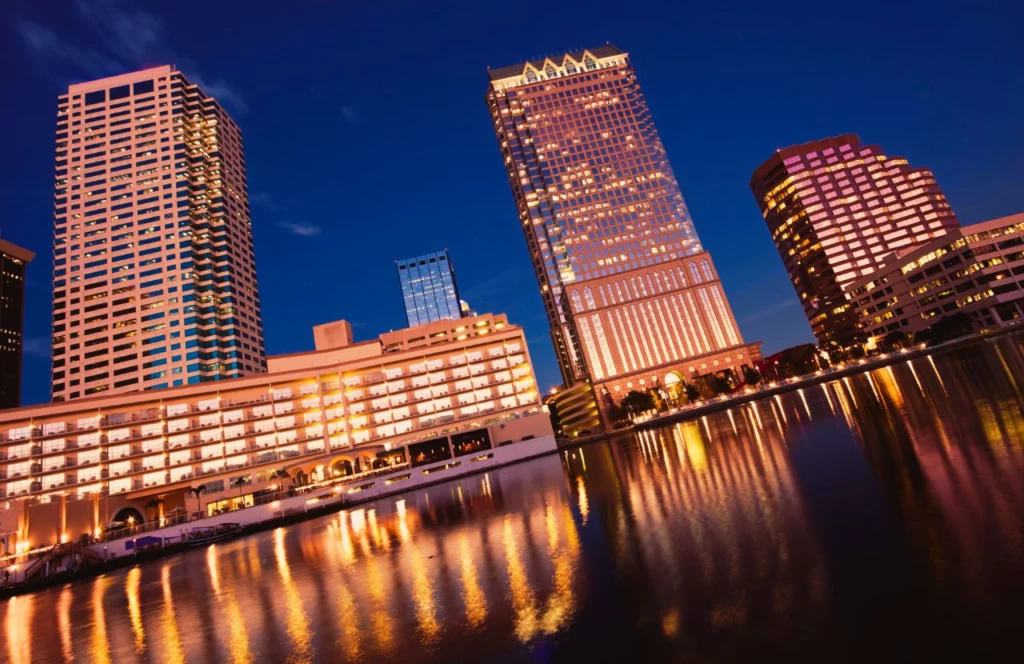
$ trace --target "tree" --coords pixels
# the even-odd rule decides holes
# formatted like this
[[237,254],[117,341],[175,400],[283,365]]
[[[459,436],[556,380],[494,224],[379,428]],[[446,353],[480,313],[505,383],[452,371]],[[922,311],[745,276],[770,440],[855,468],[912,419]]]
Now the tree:
[[743,369],[744,382],[749,385],[757,384],[761,380],[761,376],[759,372],[750,366],[745,366]]
[[207,491],[205,485],[201,484],[195,487],[190,487],[184,491],[186,495],[191,494],[196,498],[197,502],[197,512],[201,511],[200,497],[203,492]]
[[687,402],[692,402],[698,399],[699,395],[699,390],[694,384],[690,382],[686,382],[683,387],[683,390],[687,400]]
[[650,394],[646,392],[640,392],[632,389],[622,400],[620,404],[628,413],[635,414],[654,409],[656,405],[654,397]]
[[964,312],[959,312],[948,317],[944,317],[932,325],[930,328],[932,338],[931,342],[935,344],[970,334],[973,330],[973,326],[969,317]]
[[884,349],[897,350],[903,347],[907,344],[908,340],[907,334],[900,330],[894,330],[886,335],[883,339],[881,344]]
[[158,516],[159,512],[159,507],[163,504],[163,500],[160,498],[152,498],[147,502],[145,506],[146,510],[153,510],[153,515],[151,520],[155,520]]
[[242,492],[242,487],[248,484],[248,479],[244,476],[240,476],[231,481],[231,484],[239,489],[239,495],[241,498]]
[[723,394],[731,391],[732,387],[729,380],[719,374],[715,374],[709,377],[709,385],[716,394]]
[[271,472],[270,479],[278,479],[282,480],[281,489],[284,490],[284,480],[286,480],[290,483],[291,479],[292,479],[288,471],[283,468]]

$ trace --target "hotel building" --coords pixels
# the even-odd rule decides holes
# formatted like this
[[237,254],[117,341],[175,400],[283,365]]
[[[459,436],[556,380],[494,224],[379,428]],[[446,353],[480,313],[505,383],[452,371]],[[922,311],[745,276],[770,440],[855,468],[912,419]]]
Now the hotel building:
[[930,169],[911,167],[903,157],[890,157],[878,145],[862,145],[857,135],[848,134],[779,150],[754,171],[750,186],[819,344],[833,341],[846,346],[860,337],[848,293],[852,284],[876,271],[891,252],[930,240],[959,228],[959,223]]
[[[145,507],[158,500],[164,513],[177,508],[206,511],[252,504],[253,496],[280,481],[271,474],[284,468],[297,484],[362,472],[385,465],[416,464],[459,455],[461,447],[474,449],[552,435],[551,422],[542,408],[522,328],[509,324],[503,315],[489,315],[432,323],[384,334],[369,342],[353,343],[350,326],[343,321],[315,328],[316,351],[269,358],[269,373],[167,389],[120,394],[22,408],[0,413],[0,533],[6,533],[8,551],[32,548],[98,531],[111,522],[153,518]],[[188,489],[201,485],[206,489],[197,500]]]
[[943,318],[963,313],[975,328],[999,326],[1024,317],[1024,213],[959,228],[930,242],[891,254],[877,272],[852,284],[850,291],[858,319],[865,334],[879,341],[895,331],[911,334],[924,330]]
[[0,409],[13,408],[20,405],[20,394],[23,347],[23,332],[25,301],[25,279],[27,265],[34,259],[34,253],[13,244],[0,238]]
[[609,45],[489,71],[490,83],[486,99],[539,284],[565,386],[591,380],[602,408],[634,389],[677,383],[701,374],[740,368],[760,356],[758,345],[744,343],[709,254],[703,250],[627,53]]
[[69,86],[58,102],[55,185],[52,397],[54,401],[189,384],[265,372],[266,366],[242,141],[239,128],[221,106],[173,67],[164,66]]
[[453,267],[448,252],[445,250],[396,262],[409,327],[441,320],[454,320],[462,317],[464,313],[457,286]]

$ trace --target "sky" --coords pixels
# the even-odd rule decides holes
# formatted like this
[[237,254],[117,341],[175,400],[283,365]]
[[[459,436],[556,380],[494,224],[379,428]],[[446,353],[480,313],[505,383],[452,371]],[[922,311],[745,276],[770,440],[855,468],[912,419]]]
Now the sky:
[[28,271],[23,403],[41,403],[49,399],[54,134],[57,98],[69,84],[161,64],[173,64],[220,101],[241,127],[244,140],[267,353],[276,354],[310,349],[313,325],[345,318],[361,341],[406,324],[394,259],[448,248],[462,295],[479,312],[505,313],[524,328],[542,389],[560,382],[539,294],[485,103],[487,69],[610,42],[629,53],[703,244],[712,254],[745,339],[763,341],[767,353],[813,338],[748,186],[752,171],[778,148],[848,132],[933,171],[963,224],[1024,212],[1024,39],[1024,3],[1016,2],[666,2],[506,3],[478,1],[207,2],[200,12],[186,3],[132,2],[128,0],[5,0],[0,10],[0,117],[10,158],[0,162],[0,235],[39,254]]

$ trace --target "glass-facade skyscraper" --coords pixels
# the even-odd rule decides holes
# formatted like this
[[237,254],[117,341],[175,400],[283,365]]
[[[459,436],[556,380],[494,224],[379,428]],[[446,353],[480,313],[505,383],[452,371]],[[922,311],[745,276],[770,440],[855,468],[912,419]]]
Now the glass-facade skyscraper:
[[929,241],[960,227],[957,218],[930,169],[909,166],[907,159],[889,155],[878,145],[863,145],[857,135],[848,134],[780,149],[756,169],[749,184],[819,344],[833,342],[845,346],[866,336],[858,328],[858,316],[849,297],[850,286],[877,271],[891,253]]
[[34,253],[20,247],[0,238],[0,409],[13,408],[20,405],[20,390],[22,367],[24,337],[23,332],[25,305],[25,279],[27,266],[34,258]]
[[98,394],[174,386],[264,372],[266,365],[242,140],[239,128],[219,104],[170,65],[72,85],[58,100],[55,181],[52,399],[60,401]]
[[448,251],[442,251],[397,261],[396,262],[409,327],[446,319],[455,319],[463,317],[463,313],[453,267]]
[[616,401],[627,392],[660,384],[673,385],[691,377],[739,368],[759,356],[758,346],[744,344],[709,254],[702,247],[627,54],[609,45],[489,71],[490,83],[486,99],[537,276],[563,378],[568,386],[587,379]]

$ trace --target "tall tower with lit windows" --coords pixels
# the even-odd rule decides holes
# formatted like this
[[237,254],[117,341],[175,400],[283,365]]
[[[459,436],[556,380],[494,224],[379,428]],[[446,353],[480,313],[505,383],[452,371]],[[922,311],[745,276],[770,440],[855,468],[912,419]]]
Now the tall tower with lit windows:
[[241,133],[223,107],[169,65],[131,73],[72,85],[58,100],[55,187],[52,399],[60,401],[102,393],[136,391],[235,377],[267,371]]
[[596,386],[601,404],[620,399],[628,391],[673,386],[698,376],[737,370],[761,356],[758,345],[744,343],[709,254],[702,248],[627,53],[609,45],[488,71],[490,83],[486,98],[548,316],[553,341],[566,386],[589,380]]

